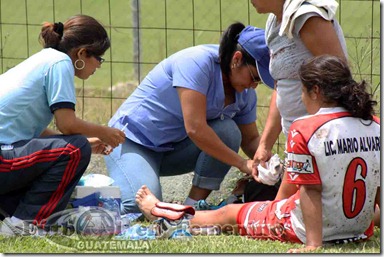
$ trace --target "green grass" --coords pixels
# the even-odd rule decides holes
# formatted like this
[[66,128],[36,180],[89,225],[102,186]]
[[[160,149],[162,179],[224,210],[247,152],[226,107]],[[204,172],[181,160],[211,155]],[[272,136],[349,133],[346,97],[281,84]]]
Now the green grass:
[[[254,240],[244,237],[233,235],[221,235],[219,236],[195,236],[188,240],[162,240],[132,241],[118,242],[114,240],[100,240],[86,239],[81,242],[77,241],[70,245],[74,248],[65,247],[61,245],[68,245],[63,238],[57,236],[53,239],[24,237],[12,238],[2,238],[0,245],[0,252],[5,253],[87,253],[95,252],[100,253],[148,253],[152,254],[161,253],[266,253],[270,254],[277,253],[286,253],[289,249],[301,247],[299,244],[283,243],[275,241]],[[375,236],[366,242],[327,246],[314,253],[340,253],[344,254],[349,253],[361,254],[370,253],[380,253],[380,229],[375,229]]]

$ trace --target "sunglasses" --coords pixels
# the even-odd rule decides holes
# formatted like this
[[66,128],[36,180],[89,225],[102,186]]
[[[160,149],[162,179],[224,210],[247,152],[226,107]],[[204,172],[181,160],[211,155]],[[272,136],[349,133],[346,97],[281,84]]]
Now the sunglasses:
[[95,56],[94,54],[94,58],[101,64],[105,61],[105,59],[99,56]]
[[260,77],[255,77],[251,70],[251,69],[248,63],[246,61],[246,64],[248,68],[251,75],[252,80],[253,82],[258,84],[258,83],[262,82],[261,81]]

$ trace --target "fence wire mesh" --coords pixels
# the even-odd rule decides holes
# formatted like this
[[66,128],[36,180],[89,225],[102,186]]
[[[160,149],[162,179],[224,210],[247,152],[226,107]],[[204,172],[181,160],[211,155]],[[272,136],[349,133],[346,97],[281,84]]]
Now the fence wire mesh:
[[[65,20],[72,15],[80,13],[93,16],[105,25],[111,39],[112,45],[105,55],[106,61],[95,75],[85,81],[76,79],[77,101],[77,114],[84,119],[106,125],[108,120],[139,83],[142,78],[160,61],[174,52],[190,46],[209,43],[219,43],[221,34],[229,24],[237,21],[263,28],[268,15],[257,14],[249,0],[108,0],[0,0],[0,72],[4,72],[41,49],[37,40],[43,21],[57,22]],[[380,100],[380,0],[339,0],[337,18],[343,29],[347,42],[349,58],[357,79],[364,79],[369,82],[378,101]],[[258,105],[258,127],[262,133],[267,114],[271,90],[260,85],[257,90],[259,100]],[[276,151],[281,153],[284,148],[284,140],[282,136],[276,146]]]

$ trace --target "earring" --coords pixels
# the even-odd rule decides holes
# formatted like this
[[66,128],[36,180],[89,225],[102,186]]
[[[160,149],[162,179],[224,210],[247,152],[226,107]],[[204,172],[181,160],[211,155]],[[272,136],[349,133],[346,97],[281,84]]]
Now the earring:
[[[77,59],[74,64],[74,66],[77,70],[81,70],[85,68],[85,64],[84,60],[80,59]],[[81,62],[82,64],[82,66],[80,67],[78,66],[78,62]]]

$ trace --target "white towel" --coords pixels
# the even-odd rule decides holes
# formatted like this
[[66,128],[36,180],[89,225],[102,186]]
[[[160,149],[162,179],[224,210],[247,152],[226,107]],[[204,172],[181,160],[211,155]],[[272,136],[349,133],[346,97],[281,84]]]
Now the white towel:
[[258,177],[263,184],[271,185],[275,185],[281,177],[283,170],[280,164],[280,160],[279,156],[275,153],[266,164],[266,168],[265,168],[259,164],[257,168],[258,170]]
[[[280,37],[285,33],[289,38],[293,38],[292,32],[295,19],[301,15],[307,13],[311,12],[315,12],[327,20],[332,20],[336,13],[338,7],[338,3],[334,0],[285,0],[283,8],[283,14],[281,26],[279,32]],[[310,4],[302,4],[306,2]]]

